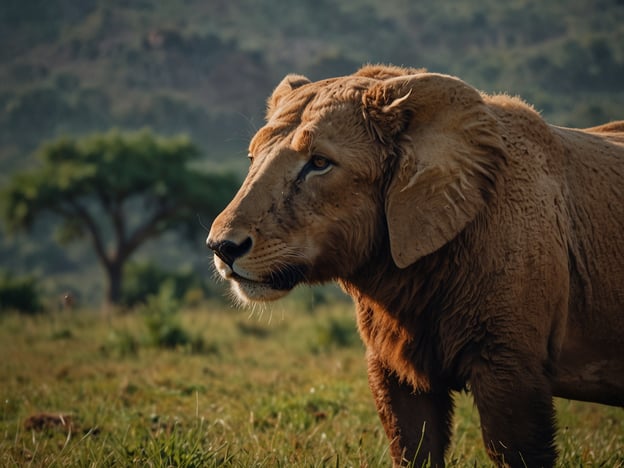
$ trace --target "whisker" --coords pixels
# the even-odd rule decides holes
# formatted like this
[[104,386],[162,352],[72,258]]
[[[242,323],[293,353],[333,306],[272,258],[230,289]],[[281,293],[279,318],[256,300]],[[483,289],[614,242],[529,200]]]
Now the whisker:
[[211,231],[210,230],[210,227],[204,224],[199,213],[197,213],[197,217],[199,225],[207,232]]

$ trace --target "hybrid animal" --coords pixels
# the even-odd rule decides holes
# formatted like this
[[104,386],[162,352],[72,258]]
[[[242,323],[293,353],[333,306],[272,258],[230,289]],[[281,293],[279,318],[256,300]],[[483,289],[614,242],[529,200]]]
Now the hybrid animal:
[[504,95],[487,96],[455,77],[387,66],[367,66],[353,75],[313,82],[299,75],[287,75],[269,99],[265,126],[254,136],[249,147],[250,169],[240,191],[213,223],[206,243],[214,252],[216,269],[243,302],[278,300],[299,283],[313,284],[336,280],[356,303],[358,328],[367,350],[369,384],[397,466],[413,461],[442,467],[451,434],[454,391],[471,390],[479,412],[484,443],[492,459],[500,466],[552,466],[556,459],[553,396],[624,406],[624,121],[583,130],[550,126],[526,102]]

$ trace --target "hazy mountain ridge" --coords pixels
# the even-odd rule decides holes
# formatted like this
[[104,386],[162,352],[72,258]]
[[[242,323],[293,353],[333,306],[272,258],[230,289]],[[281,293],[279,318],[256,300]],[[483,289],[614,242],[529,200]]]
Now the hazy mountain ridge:
[[[304,0],[296,2],[268,0],[173,0],[165,3],[152,0],[4,0],[0,5],[0,185],[16,170],[34,165],[33,151],[44,141],[63,134],[78,135],[117,127],[123,129],[150,127],[160,134],[186,133],[202,148],[206,167],[229,166],[242,171],[246,166],[246,145],[256,129],[261,126],[266,97],[287,72],[303,73],[314,79],[351,73],[365,63],[393,63],[456,75],[482,90],[520,95],[540,110],[548,121],[560,125],[584,127],[624,117],[624,0],[590,0],[541,2],[536,0],[415,2],[408,0]],[[52,243],[48,226],[40,227],[35,236],[0,240],[0,261],[11,270],[76,281],[97,281],[99,273],[87,245],[78,245],[62,254]],[[209,277],[209,258],[200,245],[190,253],[182,254],[176,239],[169,239],[167,248],[148,247],[145,254],[173,266],[177,262],[198,262]]]
[[151,126],[163,133],[186,131],[199,142],[212,160],[221,160],[228,153],[242,151],[251,133],[260,124],[266,96],[285,72],[300,72],[314,79],[351,72],[365,62],[397,63],[455,74],[483,89],[523,95],[562,125],[594,125],[598,120],[612,118],[624,102],[624,2],[613,0],[545,3],[527,0],[508,2],[416,2],[387,0],[382,3],[366,0],[281,2],[241,0],[236,2],[183,0],[169,2],[141,1],[56,0],[27,2],[7,1],[0,8],[2,50],[0,58],[0,134],[4,169],[21,159],[42,140],[63,133],[77,134],[110,128]]

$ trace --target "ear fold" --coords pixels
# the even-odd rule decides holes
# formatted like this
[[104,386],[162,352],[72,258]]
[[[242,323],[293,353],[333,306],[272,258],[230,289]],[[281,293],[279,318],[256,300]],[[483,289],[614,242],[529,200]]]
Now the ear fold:
[[267,106],[266,119],[268,120],[278,107],[281,100],[284,97],[292,91],[297,88],[310,83],[310,80],[304,76],[295,74],[288,74],[277,86],[267,101]]
[[476,90],[457,79],[442,75],[426,73],[389,79],[371,87],[363,96],[364,112],[371,134],[399,157],[386,194],[386,215],[392,257],[398,267],[404,268],[440,248],[455,237],[484,207],[488,198],[494,193],[500,167],[505,163],[504,146],[499,133],[497,120]]

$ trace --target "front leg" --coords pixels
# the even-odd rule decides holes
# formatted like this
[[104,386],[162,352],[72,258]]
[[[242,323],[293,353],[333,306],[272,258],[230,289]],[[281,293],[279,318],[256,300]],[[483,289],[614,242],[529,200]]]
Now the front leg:
[[430,467],[444,467],[444,455],[450,439],[453,402],[448,390],[437,392],[416,392],[411,385],[400,380],[396,374],[386,369],[370,351],[368,357],[368,372],[369,384],[374,397],[378,413],[390,442],[390,450],[394,466],[403,466],[412,462],[414,467],[420,467],[430,462]]
[[506,360],[483,362],[474,366],[470,382],[474,399],[480,415],[483,439],[489,455],[499,467],[551,467],[555,464],[556,452],[554,443],[555,429],[551,385],[542,363],[528,356],[509,354]]

